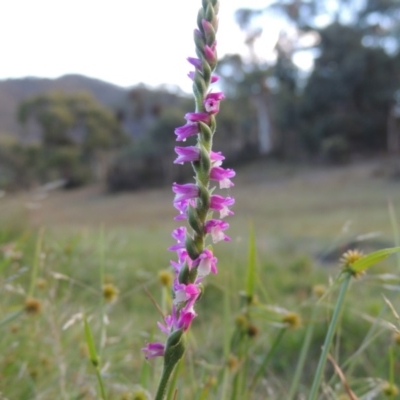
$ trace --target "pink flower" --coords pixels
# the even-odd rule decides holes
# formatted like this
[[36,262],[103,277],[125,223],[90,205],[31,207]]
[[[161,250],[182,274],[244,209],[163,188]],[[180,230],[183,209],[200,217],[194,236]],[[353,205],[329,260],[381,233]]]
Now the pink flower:
[[168,250],[172,251],[176,251],[184,248],[185,246],[186,232],[186,228],[187,227],[184,226],[177,228],[172,232],[172,236],[177,242],[178,243],[168,248]]
[[183,200],[181,201],[177,201],[179,202],[174,201],[173,205],[179,212],[179,214],[173,219],[176,220],[182,220],[186,219],[186,213],[189,200]]
[[196,184],[180,184],[174,183],[173,182],[172,189],[175,194],[174,204],[177,203],[181,204],[180,203],[185,200],[189,200],[197,197],[199,193],[199,190]]
[[188,123],[175,129],[175,131],[174,131],[177,136],[176,140],[179,141],[186,141],[187,138],[197,134],[199,133],[199,131],[197,123],[188,122]]
[[211,114],[215,114],[219,112],[219,104],[221,100],[225,98],[224,94],[220,92],[216,92],[218,93],[208,93],[204,101],[204,106],[207,112]]
[[201,112],[189,112],[191,113],[187,113],[184,117],[188,122],[200,122],[209,123],[210,119],[209,115],[207,113]]
[[204,19],[202,19],[201,24],[202,22],[202,26],[206,35],[208,35],[212,33],[214,33],[214,29],[211,23],[208,21]]
[[201,70],[202,70],[202,63],[200,59],[191,57],[188,57],[187,60],[189,63],[193,65],[196,69]]
[[217,60],[217,57],[215,47],[215,42],[214,45],[210,47],[211,46],[206,45],[204,48],[204,51],[205,57],[210,64],[215,64]]
[[206,99],[204,102],[204,106],[206,111],[211,114],[215,114],[219,112],[219,102],[212,99]]
[[205,230],[207,234],[211,234],[212,239],[213,243],[216,243],[222,240],[226,241],[230,241],[232,239],[226,235],[225,235],[223,231],[229,228],[229,224],[226,222],[221,220],[211,219],[205,222]]
[[165,348],[164,344],[163,344],[159,342],[155,342],[151,343],[148,343],[145,347],[141,349],[145,354],[145,358],[147,359],[152,358],[159,356],[164,356]]
[[222,164],[222,162],[225,158],[222,154],[221,152],[217,152],[211,151],[210,154],[210,160],[212,161],[213,165],[218,165],[218,166]]
[[210,179],[214,180],[219,181],[221,189],[233,187],[234,183],[229,179],[232,178],[236,175],[234,170],[230,169],[225,169],[218,166],[213,166],[210,172]]
[[186,217],[187,209],[189,204],[194,207],[195,207],[195,203],[194,200],[181,200],[183,201],[174,202],[173,204],[175,208],[179,211],[179,214],[173,219],[177,221],[181,220],[185,220],[187,216]]
[[176,148],[175,146],[175,152],[176,152],[178,156],[173,163],[178,164],[182,164],[185,162],[191,162],[198,161],[200,157],[200,151],[198,147],[193,146],[181,147],[177,146]]
[[206,248],[194,262],[194,265],[197,265],[197,269],[198,275],[199,277],[203,277],[207,275],[211,272],[211,273],[216,274],[217,272],[217,268],[216,266],[217,262],[217,258],[213,256],[213,253],[209,250],[207,249]]
[[208,99],[213,99],[217,101],[221,101],[221,100],[225,99],[225,95],[221,92],[210,92],[212,93],[208,93],[206,97]]
[[179,318],[177,322],[177,328],[180,329],[184,328],[183,329],[185,332],[190,327],[191,323],[193,320],[197,315],[194,310],[192,306],[188,308],[186,308],[186,307],[180,311]]
[[189,256],[185,248],[184,248],[177,250],[177,252],[178,262],[171,260],[170,263],[173,268],[174,268],[174,272],[178,275],[184,265],[186,264],[189,270],[191,270],[193,265],[193,261]]
[[[158,342],[149,343],[142,349],[147,358],[165,356],[164,365],[176,363],[184,348],[183,343],[179,343],[179,353],[172,348],[190,326],[193,320],[197,315],[194,308],[202,292],[201,282],[208,275],[217,273],[217,259],[208,246],[206,235],[210,235],[213,243],[231,240],[224,232],[230,225],[220,218],[233,214],[229,207],[234,204],[234,199],[213,194],[214,188],[209,188],[209,180],[218,181],[220,188],[231,188],[233,184],[230,179],[235,176],[235,171],[220,167],[225,158],[222,154],[211,150],[212,140],[216,125],[213,115],[219,112],[220,103],[226,96],[221,92],[209,92],[210,83],[218,81],[218,76],[212,75],[217,63],[215,32],[217,27],[216,10],[218,1],[214,0],[209,5],[203,0],[203,12],[198,15],[208,17],[198,21],[198,28],[193,31],[197,57],[188,57],[187,60],[195,69],[187,75],[194,81],[193,87],[196,103],[196,111],[187,113],[184,117],[186,121],[184,125],[175,128],[176,141],[181,142],[197,134],[197,146],[175,146],[176,157],[173,164],[193,163],[195,175],[195,183],[187,183],[183,184],[173,183],[172,190],[175,194],[173,204],[179,213],[174,220],[189,219],[190,230],[183,225],[173,230],[172,235],[175,242],[168,250],[176,252],[176,259],[170,262],[175,274],[172,289],[172,309],[170,314],[157,323],[159,328],[168,338],[165,344]],[[207,219],[215,211],[219,211],[220,219]]]
[[173,303],[171,315],[165,318],[165,325],[158,323],[159,328],[165,333],[169,334],[175,330],[182,329],[186,331],[189,327],[192,321],[197,315],[194,310],[192,305],[187,305],[179,311],[178,311],[176,306]]
[[234,198],[228,197],[224,198],[224,197],[217,195],[212,195],[210,201],[210,209],[214,210],[215,211],[220,211],[220,218],[223,218],[227,216],[235,214],[228,208],[228,207],[232,206],[235,202]]
[[200,293],[200,289],[194,284],[187,284],[189,285],[181,284],[177,283],[174,287],[174,295],[175,293],[174,303],[176,304],[188,301],[188,305],[189,307],[193,305],[197,299]]

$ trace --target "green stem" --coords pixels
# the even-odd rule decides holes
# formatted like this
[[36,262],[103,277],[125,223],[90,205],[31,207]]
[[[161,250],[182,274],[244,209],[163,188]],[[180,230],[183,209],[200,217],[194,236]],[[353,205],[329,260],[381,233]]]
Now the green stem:
[[[230,299],[228,290],[224,290],[224,308],[223,321],[224,331],[223,350],[224,360],[227,361],[229,357],[230,351],[230,330],[229,325],[230,327],[231,310]],[[227,400],[229,378],[230,374],[229,367],[226,365],[223,371],[221,392],[220,396],[220,400]],[[231,282],[227,281],[227,287],[231,286]],[[231,280],[231,274],[226,277],[229,280]]]
[[351,279],[352,275],[349,273],[347,273],[342,283],[332,318],[330,323],[321,354],[314,379],[310,394],[308,400],[316,400],[327,358],[328,354],[336,329],[341,309],[344,302],[345,295]]
[[173,399],[174,391],[179,373],[183,365],[183,363],[182,359],[178,362],[177,366],[174,371],[172,378],[171,383],[169,386],[169,388],[167,396],[167,400],[171,400]]
[[245,396],[246,388],[246,383],[248,379],[247,380],[249,365],[249,355],[250,343],[250,339],[247,335],[245,338],[245,353],[243,359],[243,366],[241,374],[240,388],[240,392],[241,398],[247,398],[247,396]]
[[[232,388],[232,393],[231,400],[237,400],[239,393],[241,381],[241,377],[242,367],[240,367],[238,371],[235,374],[233,379]],[[242,356],[243,342],[243,333],[240,333],[240,338],[238,339],[237,350],[237,356],[239,360],[243,360]]]
[[91,329],[89,324],[85,315],[83,316],[84,326],[84,330],[86,342],[88,347],[89,355],[90,360],[95,369],[96,376],[99,384],[101,396],[102,400],[107,400],[103,380],[101,375],[100,366],[100,361],[99,357],[97,353]]
[[222,381],[222,386],[220,399],[222,400],[226,400],[228,392],[229,375],[230,375],[228,366],[226,366],[224,370]]
[[395,364],[393,347],[391,346],[389,349],[389,382],[391,386],[394,386],[394,376]]
[[105,256],[104,233],[104,229],[102,226],[101,228],[99,240],[99,270],[100,290],[101,296],[100,307],[101,311],[100,330],[100,339],[98,355],[101,358],[103,352],[103,348],[106,340],[106,331],[105,318],[106,314],[105,305],[105,300],[103,292],[104,282],[104,264]]
[[102,377],[101,378],[101,373],[99,367],[96,367],[95,369],[96,375],[100,389],[101,397],[103,400],[107,400],[106,393],[105,394],[105,389]]
[[288,397],[288,400],[292,400],[297,390],[300,380],[302,372],[304,369],[306,358],[310,346],[314,328],[314,321],[315,321],[318,308],[317,306],[314,306],[311,317],[311,322],[308,326],[305,336],[303,344],[301,350],[298,362],[292,382],[290,390]]
[[155,400],[163,400],[165,396],[169,380],[174,370],[176,364],[171,364],[167,363],[169,364],[164,364],[163,372],[161,378],[155,398]]

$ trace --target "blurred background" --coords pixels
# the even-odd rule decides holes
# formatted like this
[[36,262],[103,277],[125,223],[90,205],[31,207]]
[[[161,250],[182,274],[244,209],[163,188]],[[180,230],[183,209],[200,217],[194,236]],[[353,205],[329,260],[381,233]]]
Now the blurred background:
[[[201,0],[68,0],[0,0],[0,293],[0,350],[0,394],[10,399],[99,399],[80,320],[83,312],[87,313],[104,363],[102,367],[111,399],[131,400],[135,382],[154,389],[161,364],[145,363],[140,350],[146,341],[160,339],[155,322],[160,319],[153,301],[165,307],[168,289],[162,277],[169,273],[171,231],[177,227],[171,182],[192,182],[193,174],[190,165],[174,166],[175,128],[184,124],[184,114],[194,109],[187,57],[194,57],[193,31]],[[213,90],[223,90],[227,97],[221,104],[213,148],[227,156],[223,166],[236,169],[235,185],[228,194],[236,199],[228,233],[232,241],[215,245],[219,274],[207,280],[205,296],[199,304],[188,353],[191,367],[185,369],[185,382],[192,382],[176,399],[197,398],[199,388],[214,388],[215,397],[206,394],[201,398],[220,399],[214,377],[230,365],[218,337],[228,340],[242,305],[246,265],[257,265],[257,297],[271,308],[260,308],[251,359],[257,363],[282,326],[282,318],[293,312],[302,317],[304,323],[287,333],[268,370],[268,380],[261,380],[254,399],[285,399],[307,328],[316,325],[299,393],[308,393],[332,308],[324,303],[314,323],[310,310],[338,273],[338,262],[344,251],[356,248],[368,252],[400,244],[400,4],[398,0],[221,0],[218,46],[220,80]],[[355,359],[345,378],[361,383],[355,390],[366,398],[390,398],[367,396],[366,392],[380,389],[389,372],[387,353],[396,343],[391,373],[400,387],[399,336],[394,337],[391,327],[397,323],[382,299],[382,292],[399,312],[400,258],[392,257],[369,272],[352,288],[334,352],[340,360]],[[340,385],[332,384],[332,400],[340,398]],[[256,255],[250,233],[255,229]]]
[[[173,5],[157,0],[139,4],[125,1],[52,2],[47,0],[33,2],[17,1],[2,5],[2,14],[8,16],[0,28],[2,59],[0,90],[0,188],[7,191],[33,188],[55,180],[68,189],[101,182],[111,192],[169,185],[172,181],[185,179],[192,172],[173,166],[174,128],[183,124],[183,113],[193,109],[190,80],[186,75],[190,69],[185,57],[194,55],[192,35],[198,4],[194,1],[176,0]],[[400,7],[396,0],[314,0],[246,1],[236,0],[222,3],[218,38],[220,87],[228,95],[218,119],[218,133],[215,138],[216,149],[225,151],[230,166],[244,165],[259,160],[273,160],[285,165],[333,165],[398,156],[400,151]],[[399,166],[393,161],[383,166],[384,172],[394,177],[400,174]],[[268,174],[268,167],[262,162],[257,169]]]

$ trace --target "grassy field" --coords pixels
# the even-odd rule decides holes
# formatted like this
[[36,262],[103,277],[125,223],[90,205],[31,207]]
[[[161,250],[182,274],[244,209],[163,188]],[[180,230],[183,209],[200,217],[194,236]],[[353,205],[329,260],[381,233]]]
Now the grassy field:
[[[89,361],[81,317],[84,312],[88,316],[97,347],[101,353],[101,367],[109,399],[142,399],[133,393],[139,384],[153,393],[161,368],[160,360],[144,362],[140,349],[148,339],[160,337],[155,323],[160,319],[154,300],[163,308],[168,304],[166,290],[160,283],[157,272],[166,269],[174,255],[165,249],[173,243],[169,232],[178,225],[173,220],[172,193],[169,188],[133,193],[109,195],[100,186],[69,192],[37,192],[0,198],[1,245],[0,288],[0,395],[7,399],[98,399],[96,377]],[[377,164],[369,163],[337,168],[299,168],[259,163],[240,169],[231,194],[236,198],[235,215],[230,218],[232,242],[219,244],[214,248],[219,261],[219,274],[208,278],[205,293],[197,308],[198,314],[188,341],[188,349],[178,382],[177,399],[223,399],[232,399],[230,391],[222,388],[225,383],[230,387],[237,384],[238,371],[245,370],[250,382],[279,337],[279,345],[250,393],[243,389],[243,399],[287,399],[300,351],[309,327],[313,327],[311,345],[298,389],[298,399],[302,399],[308,392],[337,293],[335,288],[318,304],[317,295],[327,289],[339,270],[337,262],[321,262],[337,260],[350,242],[353,247],[355,239],[370,237],[356,245],[367,252],[394,245],[394,226],[388,203],[400,216],[400,183],[376,176]],[[366,276],[352,284],[332,353],[359,398],[386,398],[383,389],[392,372],[400,386],[400,348],[393,339],[393,330],[388,324],[397,322],[383,300],[382,293],[400,310],[400,278],[395,256],[371,269]],[[250,225],[255,227],[257,253],[257,300],[250,311],[244,307],[241,295],[247,270]],[[347,392],[329,363],[321,399],[338,399]],[[235,347],[234,338],[244,315],[249,319],[254,330],[244,349]],[[103,294],[104,283],[118,291],[118,297],[109,303]],[[301,325],[285,319],[291,313],[301,318]],[[39,303],[26,306],[26,298],[35,298]]]

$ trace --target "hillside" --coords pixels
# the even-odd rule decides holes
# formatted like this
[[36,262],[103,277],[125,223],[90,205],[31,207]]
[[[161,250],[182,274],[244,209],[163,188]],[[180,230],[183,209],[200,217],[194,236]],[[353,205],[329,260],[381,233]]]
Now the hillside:
[[115,108],[122,104],[127,98],[128,89],[117,86],[100,80],[78,75],[66,75],[56,79],[40,78],[30,77],[18,79],[11,79],[0,81],[0,136],[9,134],[14,135],[18,134],[20,128],[15,119],[16,111],[18,104],[25,98],[47,91],[56,91],[58,90],[67,92],[86,91],[90,93],[103,105]]

